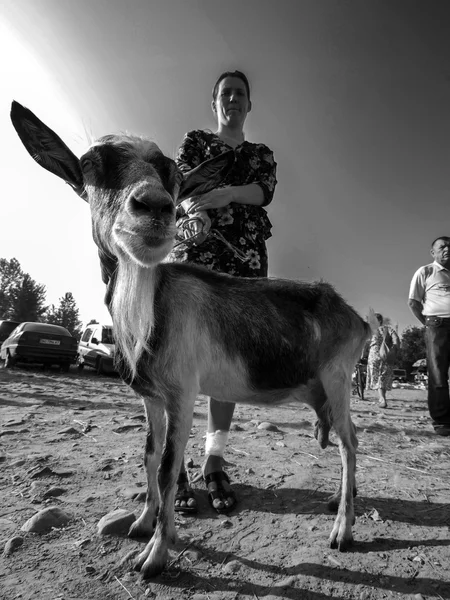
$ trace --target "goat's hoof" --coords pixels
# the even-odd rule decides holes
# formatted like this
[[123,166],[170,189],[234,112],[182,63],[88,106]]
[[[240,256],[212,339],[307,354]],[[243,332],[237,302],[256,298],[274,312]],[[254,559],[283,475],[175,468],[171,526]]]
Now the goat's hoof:
[[154,528],[156,524],[156,519],[155,519],[153,527],[149,527],[144,525],[138,521],[135,521],[130,527],[128,534],[128,538],[139,539],[150,539],[154,532]]
[[143,579],[151,579],[156,577],[162,573],[166,565],[165,561],[159,561],[156,563],[152,563],[148,565],[144,563],[140,570]]
[[327,506],[330,511],[334,513],[337,513],[339,507],[340,501],[340,497],[336,496],[331,496],[333,497],[330,497],[327,503]]
[[343,552],[347,551],[352,545],[353,543],[353,538],[344,539],[340,540],[336,537],[337,538],[331,538],[330,541],[330,548],[333,549],[338,549],[338,551]]

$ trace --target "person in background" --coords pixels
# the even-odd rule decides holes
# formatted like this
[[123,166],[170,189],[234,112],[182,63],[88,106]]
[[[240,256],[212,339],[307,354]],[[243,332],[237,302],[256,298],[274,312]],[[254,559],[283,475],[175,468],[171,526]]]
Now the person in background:
[[[386,392],[392,389],[393,371],[392,363],[400,347],[400,342],[397,332],[391,327],[387,325],[383,325],[383,316],[379,313],[375,314],[379,324],[378,329],[373,335],[369,344],[369,351],[367,367],[367,389],[378,390],[379,401],[379,405],[382,409],[387,407]],[[379,353],[384,342],[388,345],[391,358],[387,359]]]
[[450,237],[442,236],[434,240],[431,246],[431,254],[433,262],[419,268],[413,276],[410,287],[408,304],[411,311],[421,324],[425,326],[425,335],[427,355],[428,381],[428,407],[435,433],[441,436],[450,436],[450,407],[449,384],[450,352]]
[[[178,244],[172,252],[170,260],[194,263],[215,271],[243,277],[266,277],[268,273],[268,261],[266,241],[271,235],[271,224],[265,209],[272,201],[276,184],[276,165],[272,151],[264,144],[247,142],[243,129],[246,118],[252,107],[249,82],[246,76],[240,71],[222,73],[216,82],[212,94],[212,110],[217,122],[217,129],[214,133],[207,130],[196,130],[186,133],[177,154],[176,161],[181,171],[188,171],[207,160],[231,149],[235,151],[235,163],[222,185],[209,193],[183,201],[177,224],[181,232]],[[237,501],[228,476],[223,469],[223,458],[235,406],[210,397],[208,405],[208,422],[203,473],[210,503],[217,512],[229,512]],[[179,476],[174,510],[196,512],[197,504],[183,464]],[[192,222],[191,217],[199,217],[197,221]]]

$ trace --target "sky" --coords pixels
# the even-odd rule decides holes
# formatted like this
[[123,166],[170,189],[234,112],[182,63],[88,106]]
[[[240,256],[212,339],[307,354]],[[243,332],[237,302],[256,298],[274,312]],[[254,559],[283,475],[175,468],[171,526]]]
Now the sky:
[[125,131],[151,137],[169,157],[174,155],[186,130],[216,128],[210,106],[212,85],[223,70],[242,69],[250,78],[253,108],[245,123],[246,139],[267,144],[276,154],[278,186],[268,210],[274,233],[268,242],[270,275],[296,279],[328,281],[364,316],[370,307],[387,316],[402,329],[417,324],[406,304],[413,272],[430,261],[430,242],[440,235],[450,235],[448,214],[450,138],[449,2],[441,0],[243,0],[2,0],[0,7],[0,162],[2,174],[0,258],[17,258],[23,269],[47,289],[47,302],[56,304],[68,290],[74,295],[82,320],[111,321],[103,303],[104,291],[96,248],[91,237],[89,208],[67,185],[38,166],[26,153],[9,120],[11,100],[22,102],[57,133],[80,156],[94,137]]

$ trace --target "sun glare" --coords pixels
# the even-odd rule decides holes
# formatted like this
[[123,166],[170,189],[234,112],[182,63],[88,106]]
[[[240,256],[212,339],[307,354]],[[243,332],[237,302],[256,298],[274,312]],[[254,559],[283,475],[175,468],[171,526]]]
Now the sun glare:
[[[10,122],[9,115],[12,100],[16,100],[29,108],[58,134],[78,156],[86,149],[87,139],[85,127],[73,104],[64,91],[64,81],[60,81],[47,62],[46,48],[32,48],[29,42],[10,24],[0,20],[0,104],[2,143],[0,147],[0,162],[4,175],[1,205],[1,221],[5,223],[0,238],[0,257],[8,259],[17,258],[23,269],[47,288],[47,302],[56,304],[66,291],[73,292],[83,319],[95,317],[102,306],[103,286],[96,268],[98,263],[96,249],[91,237],[88,209],[83,201],[78,201],[72,190],[59,179],[40,168],[27,154]],[[94,268],[84,269],[81,265],[89,265]]]

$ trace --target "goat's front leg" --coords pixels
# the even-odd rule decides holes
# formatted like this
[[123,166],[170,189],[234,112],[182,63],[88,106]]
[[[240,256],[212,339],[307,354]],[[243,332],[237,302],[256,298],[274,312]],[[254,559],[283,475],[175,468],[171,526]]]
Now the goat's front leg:
[[167,562],[169,544],[174,544],[177,540],[175,525],[174,508],[176,485],[179,472],[192,423],[194,404],[198,389],[167,400],[166,409],[167,426],[163,452],[157,474],[160,503],[154,535],[144,550],[137,558],[136,567],[145,578],[151,578],[161,573]]
[[[353,497],[356,490],[355,485],[356,457],[357,440],[354,426],[350,416],[350,406],[351,382],[346,373],[340,372],[328,373],[324,383],[327,394],[330,399],[330,404],[333,425],[339,439],[339,446],[342,464],[340,496],[338,511],[330,537],[330,546],[344,552],[353,542],[352,526],[354,522],[354,510]],[[339,498],[335,497],[335,501]]]
[[162,399],[142,396],[147,418],[147,424],[148,428],[147,432],[144,456],[144,464],[146,469],[147,481],[147,487],[146,502],[142,514],[131,526],[128,535],[134,538],[150,538],[154,531],[159,505],[159,493],[157,483],[157,470],[161,461],[162,449],[164,438],[164,434],[166,426],[163,403]]

